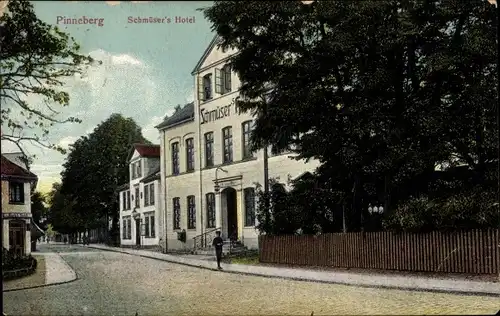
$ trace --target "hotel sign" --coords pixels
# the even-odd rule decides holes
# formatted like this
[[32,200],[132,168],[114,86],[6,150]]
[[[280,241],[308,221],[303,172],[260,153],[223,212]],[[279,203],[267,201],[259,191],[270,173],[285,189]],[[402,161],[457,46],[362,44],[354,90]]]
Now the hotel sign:
[[242,113],[239,107],[238,100],[240,98],[233,98],[230,104],[223,106],[219,106],[212,110],[200,109],[200,124],[203,124],[216,121],[223,118],[228,117],[234,114],[239,115]]

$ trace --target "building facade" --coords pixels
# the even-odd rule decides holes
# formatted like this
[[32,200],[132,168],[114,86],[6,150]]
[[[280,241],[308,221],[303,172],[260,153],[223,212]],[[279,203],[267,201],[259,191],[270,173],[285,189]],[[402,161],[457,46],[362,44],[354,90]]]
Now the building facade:
[[25,164],[18,159],[8,158],[2,154],[1,159],[2,214],[3,236],[3,247],[12,251],[18,256],[29,255],[31,252],[31,236],[32,224],[31,201],[31,195],[35,188],[37,183],[37,176],[30,172]]
[[154,145],[134,144],[129,157],[129,183],[119,186],[120,223],[120,240],[122,246],[153,247],[159,247],[164,235],[163,231],[162,218],[163,211],[160,194],[161,194],[160,175],[160,145]]
[[[196,238],[221,230],[223,238],[233,237],[249,248],[258,248],[258,233],[255,228],[256,224],[256,186],[264,182],[264,151],[250,152],[250,136],[253,126],[253,116],[249,113],[243,113],[238,109],[239,89],[240,82],[227,63],[234,50],[223,50],[217,47],[219,38],[215,37],[192,72],[195,82],[195,101],[180,108],[157,127],[161,135],[161,163],[160,172],[163,185],[162,192],[165,198],[167,246],[169,250],[193,247]],[[313,171],[318,165],[316,161],[305,162],[292,159],[290,152],[275,156],[269,155],[268,164],[269,178],[275,179],[285,187],[289,185],[290,180],[308,171]],[[186,231],[186,242],[179,241],[178,233]]]

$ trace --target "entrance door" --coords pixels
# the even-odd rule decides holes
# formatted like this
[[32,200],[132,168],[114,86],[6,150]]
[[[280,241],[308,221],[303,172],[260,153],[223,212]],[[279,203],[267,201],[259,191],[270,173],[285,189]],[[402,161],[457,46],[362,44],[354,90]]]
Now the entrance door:
[[227,218],[227,235],[230,239],[234,237],[234,240],[238,240],[237,205],[236,189],[230,188],[226,188],[225,191],[226,198]]
[[25,242],[26,228],[26,224],[24,221],[10,220],[9,223],[9,246],[16,256],[24,256],[25,252]]
[[135,221],[136,225],[136,245],[139,246],[140,246],[141,242],[141,230],[140,219],[136,219]]

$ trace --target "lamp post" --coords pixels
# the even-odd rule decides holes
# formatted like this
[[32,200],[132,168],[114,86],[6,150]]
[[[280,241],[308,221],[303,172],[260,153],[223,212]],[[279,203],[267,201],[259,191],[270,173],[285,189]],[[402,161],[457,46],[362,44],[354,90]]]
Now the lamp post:
[[216,228],[222,229],[221,228],[222,224],[221,203],[219,194],[220,192],[220,186],[218,180],[218,172],[219,170],[223,172],[223,173],[227,173],[227,171],[221,167],[217,167],[215,171],[215,182],[214,189],[216,196]]

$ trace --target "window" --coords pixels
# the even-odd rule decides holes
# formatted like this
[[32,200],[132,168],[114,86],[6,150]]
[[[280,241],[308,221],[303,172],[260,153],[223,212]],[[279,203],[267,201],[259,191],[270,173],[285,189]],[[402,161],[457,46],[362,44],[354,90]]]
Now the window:
[[149,204],[149,185],[144,184],[144,206],[148,206]]
[[132,221],[130,216],[128,216],[127,223],[127,239],[131,239],[132,237],[131,238],[131,234],[132,224],[131,226]]
[[253,157],[253,154],[251,150],[250,138],[252,130],[252,121],[247,121],[242,124],[242,143],[243,155],[243,159],[247,159]]
[[142,168],[141,161],[138,161],[136,164],[136,171],[137,177],[141,177],[142,175]]
[[148,238],[154,238],[155,236],[155,219],[154,212],[149,212],[144,214],[145,230],[145,237]]
[[20,182],[9,182],[9,203],[24,203],[24,183]]
[[215,69],[215,92],[219,94],[224,94],[230,92],[231,92],[231,69],[229,65],[225,65],[222,69]]
[[180,143],[176,142],[171,145],[172,159],[172,174],[174,175],[178,175],[179,173],[179,144]]
[[150,183],[148,184],[144,184],[144,206],[150,206],[155,204],[154,187],[154,183]]
[[210,132],[205,134],[205,166],[207,167],[211,167],[214,165],[213,154],[213,149],[214,137],[213,132]]
[[244,189],[245,211],[245,226],[255,226],[255,192],[254,188],[246,188]]
[[207,195],[206,193],[206,198],[207,218],[207,228],[215,228],[216,223],[215,204],[215,194],[213,193],[208,193]]
[[127,201],[127,209],[130,210],[131,208],[131,196],[130,191],[126,191]]
[[139,187],[137,187],[139,186],[135,187],[135,207],[138,208],[140,207],[140,202],[139,191]]
[[198,82],[198,97],[200,101],[204,101],[212,99],[212,74],[208,74],[202,77],[199,77]]
[[155,203],[155,188],[154,183],[150,183],[152,184],[149,184],[149,196],[150,194],[149,201],[149,205],[154,205]]
[[124,192],[126,191],[122,192],[121,197],[122,195],[122,210],[126,210],[127,208],[126,192]]
[[180,198],[178,197],[174,198],[173,199],[173,230],[180,229]]
[[186,167],[187,171],[193,171],[194,169],[194,142],[193,138],[188,138],[190,139],[186,139],[186,162],[187,166]]
[[122,217],[122,239],[131,239],[131,217],[129,216],[124,216],[126,217]]
[[131,164],[132,178],[133,179],[134,179],[138,178],[142,176],[142,167],[141,162],[140,160],[136,162]]
[[223,163],[229,163],[233,161],[233,155],[232,151],[233,147],[232,138],[232,129],[231,127],[227,127],[222,130],[223,134],[223,142],[224,146],[223,151]]
[[191,196],[193,195],[187,197],[188,213],[188,229],[195,229],[196,227],[196,217],[195,200],[195,196]]

